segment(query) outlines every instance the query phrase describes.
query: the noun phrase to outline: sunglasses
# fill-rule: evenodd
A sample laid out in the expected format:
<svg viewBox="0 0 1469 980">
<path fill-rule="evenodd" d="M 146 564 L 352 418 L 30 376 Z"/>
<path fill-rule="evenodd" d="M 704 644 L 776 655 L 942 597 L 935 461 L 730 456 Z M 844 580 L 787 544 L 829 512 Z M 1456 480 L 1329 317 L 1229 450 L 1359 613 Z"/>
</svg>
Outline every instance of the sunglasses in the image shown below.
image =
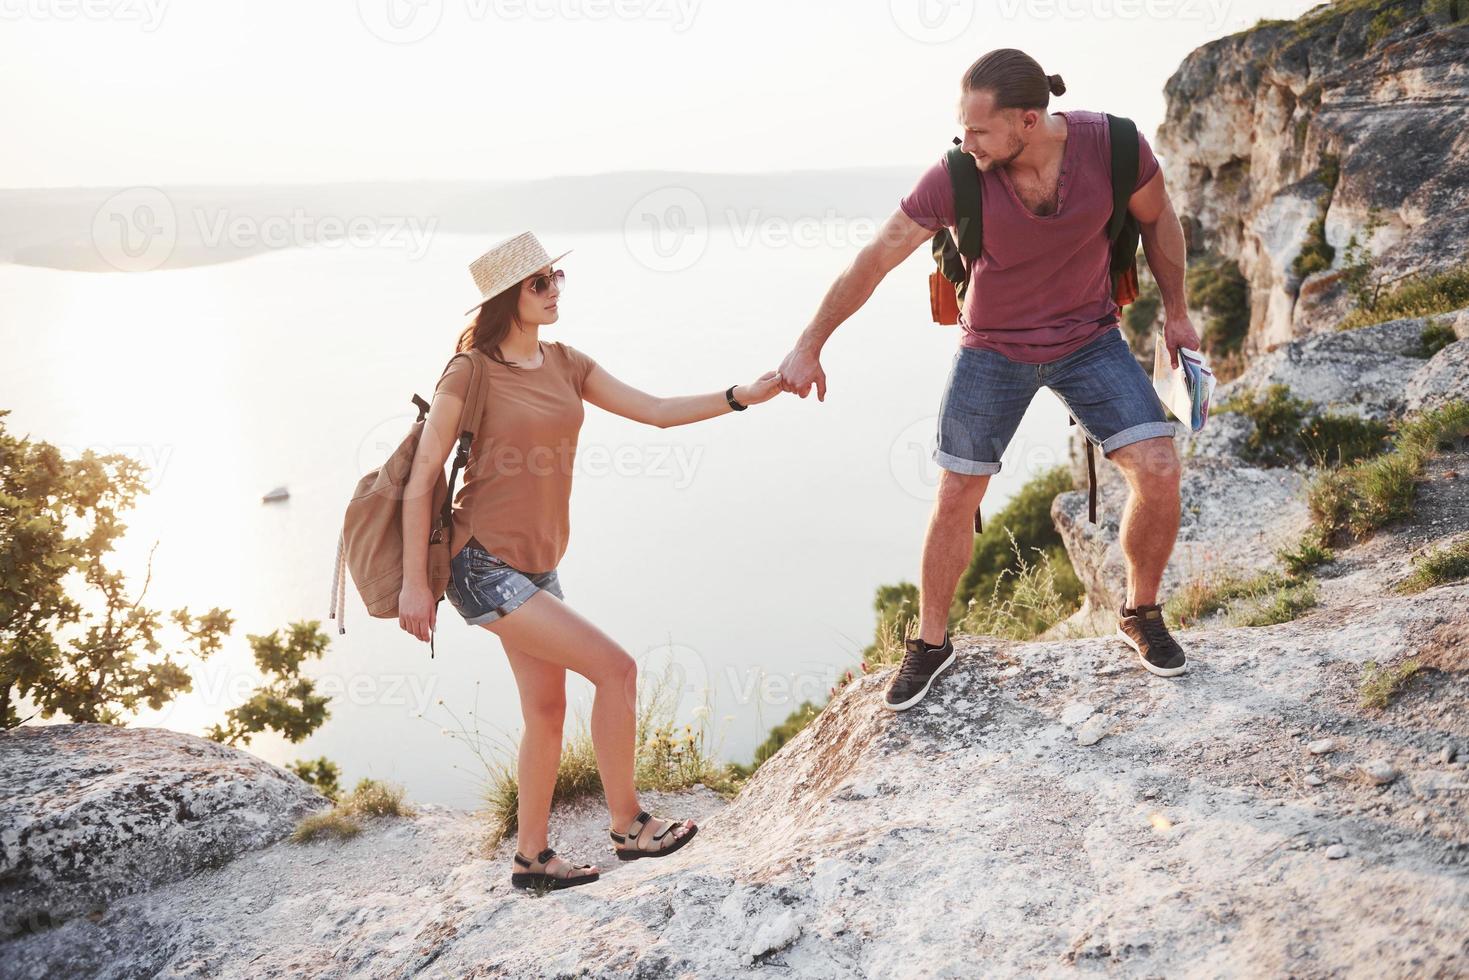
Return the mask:
<svg viewBox="0 0 1469 980">
<path fill-rule="evenodd" d="M 550 275 L 539 274 L 528 280 L 532 292 L 538 294 L 545 292 L 554 280 L 558 290 L 564 288 L 565 276 L 565 270 L 555 269 Z"/>
</svg>

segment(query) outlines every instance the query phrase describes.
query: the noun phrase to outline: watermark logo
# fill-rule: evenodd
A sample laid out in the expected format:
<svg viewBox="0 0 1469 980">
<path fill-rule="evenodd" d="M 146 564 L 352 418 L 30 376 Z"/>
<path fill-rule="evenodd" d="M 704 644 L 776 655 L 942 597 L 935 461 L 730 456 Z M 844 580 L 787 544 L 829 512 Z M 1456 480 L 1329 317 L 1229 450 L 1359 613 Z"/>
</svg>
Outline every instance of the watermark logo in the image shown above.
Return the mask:
<svg viewBox="0 0 1469 980">
<path fill-rule="evenodd" d="M 227 208 L 197 207 L 182 211 L 164 190 L 154 187 L 133 187 L 117 192 L 105 200 L 94 214 L 90 233 L 94 249 L 105 262 L 121 272 L 144 272 L 161 268 L 182 244 L 233 253 L 311 247 L 333 247 L 347 245 L 402 249 L 412 261 L 422 258 L 428 250 L 439 219 L 400 215 L 346 215 L 313 213 L 300 207 L 278 214 L 237 213 Z"/>
<path fill-rule="evenodd" d="M 664 187 L 643 196 L 629 210 L 624 222 L 624 239 L 634 259 L 650 271 L 673 272 L 686 270 L 699 261 L 707 247 L 709 239 L 709 219 L 703 200 L 698 194 L 686 187 Z"/>
<path fill-rule="evenodd" d="M 392 44 L 411 44 L 425 39 L 437 29 L 443 18 L 443 0 L 357 0 L 358 18 L 369 32 L 379 39 Z"/>
<path fill-rule="evenodd" d="M 162 266 L 172 254 L 178 239 L 178 217 L 172 202 L 162 190 L 154 187 L 135 187 L 125 189 L 109 197 L 94 214 L 91 231 L 94 248 L 102 259 L 117 270 L 127 272 L 151 271 Z"/>
<path fill-rule="evenodd" d="M 937 487 L 942 469 L 933 458 L 936 442 L 938 416 L 932 415 L 914 421 L 902 429 L 890 444 L 889 461 L 890 471 L 895 481 L 906 493 L 920 500 L 932 500 Z"/>
<path fill-rule="evenodd" d="M 976 0 L 890 0 L 890 13 L 895 24 L 905 35 L 919 42 L 929 44 L 940 44 L 959 38 L 968 28 L 974 19 Z"/>
</svg>

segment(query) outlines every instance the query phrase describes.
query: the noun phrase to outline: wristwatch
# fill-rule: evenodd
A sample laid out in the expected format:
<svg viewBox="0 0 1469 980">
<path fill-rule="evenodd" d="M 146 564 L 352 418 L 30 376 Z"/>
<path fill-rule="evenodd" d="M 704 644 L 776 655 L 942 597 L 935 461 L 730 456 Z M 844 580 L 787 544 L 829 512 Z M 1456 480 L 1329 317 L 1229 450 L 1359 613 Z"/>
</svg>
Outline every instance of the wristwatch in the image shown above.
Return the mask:
<svg viewBox="0 0 1469 980">
<path fill-rule="evenodd" d="M 733 396 L 734 389 L 738 385 L 732 385 L 725 393 L 726 400 L 735 411 L 743 411 L 749 406 L 739 403 Z"/>
</svg>

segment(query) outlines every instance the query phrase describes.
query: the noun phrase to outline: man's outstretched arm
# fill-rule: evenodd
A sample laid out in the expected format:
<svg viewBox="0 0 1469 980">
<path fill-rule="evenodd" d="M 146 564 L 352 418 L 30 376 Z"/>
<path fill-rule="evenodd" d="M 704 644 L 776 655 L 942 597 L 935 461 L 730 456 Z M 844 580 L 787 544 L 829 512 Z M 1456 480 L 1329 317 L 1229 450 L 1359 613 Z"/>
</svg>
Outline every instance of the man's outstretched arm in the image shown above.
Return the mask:
<svg viewBox="0 0 1469 980">
<path fill-rule="evenodd" d="M 826 378 L 819 361 L 819 355 L 830 335 L 863 305 L 886 274 L 908 257 L 919 245 L 930 240 L 934 233 L 918 224 L 898 209 L 886 221 L 873 241 L 864 247 L 845 271 L 840 274 L 826 294 L 817 312 L 779 368 L 783 390 L 806 397 L 814 382 L 819 400 L 824 401 Z"/>
</svg>

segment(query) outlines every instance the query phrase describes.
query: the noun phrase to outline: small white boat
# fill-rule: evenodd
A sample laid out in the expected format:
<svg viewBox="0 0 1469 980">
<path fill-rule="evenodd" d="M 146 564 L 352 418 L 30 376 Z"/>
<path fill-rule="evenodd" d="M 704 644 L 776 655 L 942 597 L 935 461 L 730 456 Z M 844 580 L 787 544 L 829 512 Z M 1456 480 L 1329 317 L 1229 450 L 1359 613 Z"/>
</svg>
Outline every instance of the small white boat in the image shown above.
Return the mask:
<svg viewBox="0 0 1469 980">
<path fill-rule="evenodd" d="M 262 498 L 262 502 L 267 503 L 279 501 L 288 499 L 289 495 L 287 488 L 284 486 L 279 486 L 266 493 Z"/>
</svg>

